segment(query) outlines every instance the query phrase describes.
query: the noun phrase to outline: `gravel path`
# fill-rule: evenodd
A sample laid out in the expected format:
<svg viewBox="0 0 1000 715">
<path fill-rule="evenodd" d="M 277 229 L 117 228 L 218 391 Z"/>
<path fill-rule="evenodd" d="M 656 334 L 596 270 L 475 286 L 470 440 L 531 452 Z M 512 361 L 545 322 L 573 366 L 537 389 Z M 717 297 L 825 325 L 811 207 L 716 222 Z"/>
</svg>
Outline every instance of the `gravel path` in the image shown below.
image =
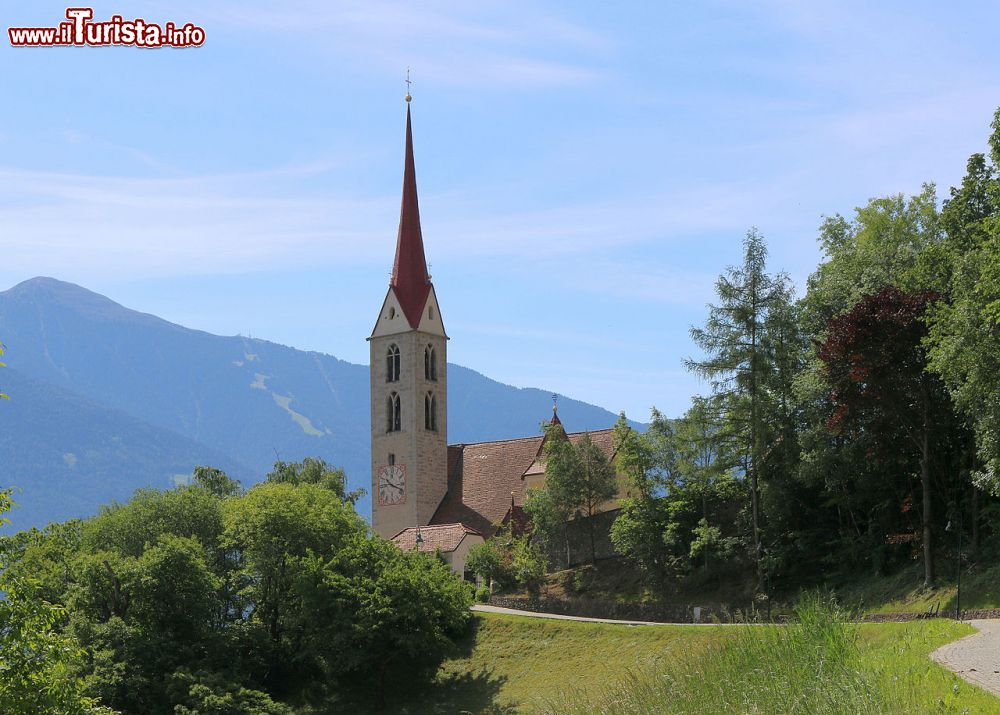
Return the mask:
<svg viewBox="0 0 1000 715">
<path fill-rule="evenodd" d="M 975 684 L 1000 697 L 1000 620 L 973 620 L 969 621 L 979 632 L 943 646 L 931 654 L 932 659 L 953 671 L 968 682 Z"/>
</svg>

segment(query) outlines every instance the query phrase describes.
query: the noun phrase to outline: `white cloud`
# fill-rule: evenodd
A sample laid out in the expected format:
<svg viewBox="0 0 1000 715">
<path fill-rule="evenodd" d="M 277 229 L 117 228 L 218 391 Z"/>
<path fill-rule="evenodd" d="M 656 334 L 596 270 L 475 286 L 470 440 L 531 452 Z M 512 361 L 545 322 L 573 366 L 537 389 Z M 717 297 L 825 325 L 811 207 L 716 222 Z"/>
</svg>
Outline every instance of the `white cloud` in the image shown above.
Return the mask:
<svg viewBox="0 0 1000 715">
<path fill-rule="evenodd" d="M 325 0 L 299 0 L 282 4 L 279 10 L 271 3 L 256 2 L 192 4 L 181 10 L 172 5 L 171 13 L 185 12 L 203 19 L 206 25 L 269 36 L 276 41 L 290 42 L 315 53 L 386 72 L 401 73 L 406 66 L 414 67 L 415 88 L 424 82 L 442 86 L 502 87 L 519 89 L 577 85 L 605 75 L 599 62 L 613 47 L 605 37 L 585 27 L 541 11 L 525 2 L 422 3 L 376 0 L 331 3 Z"/>
<path fill-rule="evenodd" d="M 159 276 L 238 271 L 307 264 L 317 256 L 357 258 L 369 252 L 371 228 L 393 214 L 393 202 L 283 198 L 267 191 L 267 177 L 252 174 L 182 179 L 111 178 L 0 169 L 0 240 L 6 271 L 22 271 L 27 274 L 85 269 L 99 275 L 127 271 L 135 275 Z"/>
<path fill-rule="evenodd" d="M 0 168 L 0 239 L 6 271 L 53 273 L 72 267 L 107 274 L 125 270 L 138 277 L 237 272 L 278 268 L 383 263 L 392 252 L 399 200 L 394 196 L 349 199 L 305 190 L 307 185 L 326 170 L 323 166 L 215 176 L 182 178 L 101 177 Z M 671 239 L 680 234 L 718 230 L 743 232 L 749 217 L 773 206 L 782 188 L 773 184 L 754 186 L 709 186 L 666 193 L 512 213 L 456 195 L 424 197 L 424 205 L 434 205 L 435 222 L 424 221 L 425 233 L 433 238 L 435 260 L 485 260 L 498 256 L 543 260 L 611 252 L 617 247 Z M 645 289 L 640 282 L 628 288 L 651 294 L 657 279 L 651 276 Z M 575 266 L 580 273 L 590 268 L 585 260 Z"/>
</svg>

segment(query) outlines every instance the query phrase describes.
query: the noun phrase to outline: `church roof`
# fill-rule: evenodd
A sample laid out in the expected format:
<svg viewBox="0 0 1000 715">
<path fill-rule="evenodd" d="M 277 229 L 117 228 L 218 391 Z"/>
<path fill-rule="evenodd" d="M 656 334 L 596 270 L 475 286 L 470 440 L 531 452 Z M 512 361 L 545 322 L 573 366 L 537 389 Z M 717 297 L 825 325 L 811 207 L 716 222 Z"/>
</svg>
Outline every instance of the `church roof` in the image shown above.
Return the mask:
<svg viewBox="0 0 1000 715">
<path fill-rule="evenodd" d="M 468 444 L 448 445 L 448 491 L 431 520 L 431 524 L 463 523 L 488 537 L 496 531 L 494 524 L 501 522 L 511 509 L 512 501 L 515 508 L 523 507 L 527 483 L 522 477 L 534 466 L 539 466 L 538 459 L 543 441 L 543 435 L 525 438 Z M 592 441 L 607 454 L 609 458 L 613 457 L 613 429 L 590 431 Z M 585 433 L 580 432 L 567 435 L 575 444 Z"/>
<path fill-rule="evenodd" d="M 439 549 L 445 553 L 453 551 L 459 546 L 464 538 L 468 535 L 483 536 L 479 532 L 461 523 L 453 523 L 449 524 L 431 525 L 419 527 L 422 542 L 418 544 L 416 540 L 418 529 L 414 527 L 408 527 L 391 538 L 402 550 L 410 550 L 416 547 L 423 552 L 433 552 Z"/>
<path fill-rule="evenodd" d="M 431 280 L 427 270 L 420 223 L 413 153 L 410 107 L 407 103 L 404 173 L 400 218 L 395 256 L 390 284 L 411 327 L 415 329 L 419 326 L 422 313 L 431 289 Z"/>
</svg>

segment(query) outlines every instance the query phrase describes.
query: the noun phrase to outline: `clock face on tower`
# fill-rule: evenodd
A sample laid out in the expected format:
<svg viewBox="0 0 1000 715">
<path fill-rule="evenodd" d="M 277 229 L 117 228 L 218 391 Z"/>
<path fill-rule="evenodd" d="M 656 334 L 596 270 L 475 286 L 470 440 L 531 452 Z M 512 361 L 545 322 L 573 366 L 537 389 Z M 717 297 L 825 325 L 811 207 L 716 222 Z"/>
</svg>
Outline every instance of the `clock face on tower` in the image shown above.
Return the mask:
<svg viewBox="0 0 1000 715">
<path fill-rule="evenodd" d="M 379 468 L 377 477 L 378 503 L 383 506 L 397 505 L 405 502 L 406 493 L 405 484 L 405 465 L 395 464 L 393 465 L 386 465 Z"/>
</svg>

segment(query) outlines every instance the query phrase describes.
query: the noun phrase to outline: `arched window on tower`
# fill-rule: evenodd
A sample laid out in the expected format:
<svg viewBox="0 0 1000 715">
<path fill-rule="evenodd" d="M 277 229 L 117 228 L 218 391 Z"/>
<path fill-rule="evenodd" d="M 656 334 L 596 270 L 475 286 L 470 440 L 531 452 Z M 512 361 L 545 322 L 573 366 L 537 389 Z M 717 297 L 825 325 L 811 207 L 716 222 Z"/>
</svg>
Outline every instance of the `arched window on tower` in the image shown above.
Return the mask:
<svg viewBox="0 0 1000 715">
<path fill-rule="evenodd" d="M 394 392 L 387 397 L 386 404 L 386 423 L 387 427 L 386 431 L 389 433 L 399 431 L 401 431 L 401 413 L 400 398 L 398 394 Z"/>
<path fill-rule="evenodd" d="M 400 372 L 400 352 L 397 345 L 393 344 L 387 349 L 386 360 L 386 382 L 395 382 L 399 380 Z"/>
<path fill-rule="evenodd" d="M 425 349 L 425 380 L 437 381 L 436 356 L 436 351 L 432 345 L 427 345 Z"/>
<path fill-rule="evenodd" d="M 425 396 L 425 429 L 431 431 L 437 431 L 437 413 L 436 398 L 433 393 L 428 392 Z"/>
</svg>

